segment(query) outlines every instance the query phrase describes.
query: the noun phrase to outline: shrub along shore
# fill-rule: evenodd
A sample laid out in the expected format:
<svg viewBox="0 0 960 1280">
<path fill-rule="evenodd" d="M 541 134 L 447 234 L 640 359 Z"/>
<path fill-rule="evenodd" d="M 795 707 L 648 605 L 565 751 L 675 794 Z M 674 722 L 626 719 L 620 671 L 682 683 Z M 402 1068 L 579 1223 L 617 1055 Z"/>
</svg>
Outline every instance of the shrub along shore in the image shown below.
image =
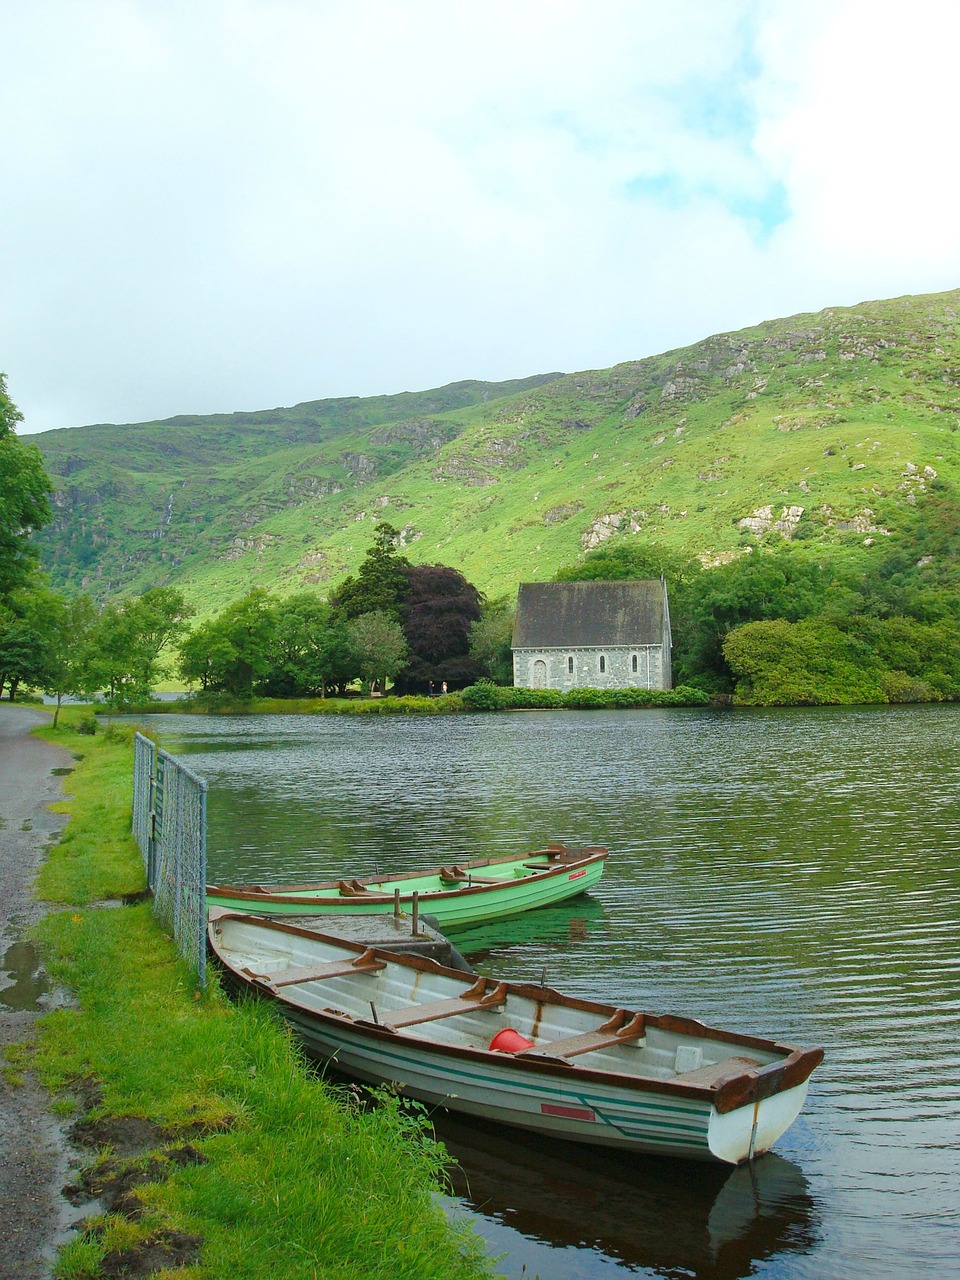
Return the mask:
<svg viewBox="0 0 960 1280">
<path fill-rule="evenodd" d="M 36 929 L 50 977 L 75 994 L 76 1006 L 44 1014 L 36 1046 L 23 1048 L 6 1070 L 34 1069 L 55 1097 L 54 1109 L 76 1120 L 75 1135 L 90 1148 L 90 1165 L 79 1180 L 85 1192 L 97 1192 L 106 1208 L 62 1249 L 54 1272 L 59 1280 L 76 1280 L 169 1267 L 185 1280 L 306 1280 L 321 1276 L 328 1280 L 482 1280 L 495 1274 L 483 1244 L 468 1228 L 450 1224 L 436 1196 L 448 1159 L 419 1112 L 385 1093 L 373 1108 L 315 1075 L 277 1014 L 255 1001 L 235 1005 L 224 996 L 213 974 L 203 992 L 142 899 L 144 867 L 130 832 L 133 730 L 116 724 L 94 734 L 76 732 L 91 717 L 85 708 L 68 708 L 56 730 L 46 727 L 37 732 L 72 752 L 77 766 L 66 785 L 69 822 L 40 872 L 37 892 L 56 907 Z M 122 1143 L 137 1135 L 135 1155 Z"/>
<path fill-rule="evenodd" d="M 193 694 L 181 700 L 144 703 L 131 708 L 134 713 L 239 714 L 272 714 L 391 715 L 414 714 L 434 715 L 521 710 L 598 710 L 704 706 L 711 704 L 711 698 L 704 691 L 688 686 L 665 690 L 637 688 L 611 689 L 579 688 L 564 692 L 548 689 L 515 688 L 484 681 L 457 692 L 433 696 L 417 695 L 339 698 L 275 698 L 255 697 L 239 699 L 223 694 Z"/>
</svg>

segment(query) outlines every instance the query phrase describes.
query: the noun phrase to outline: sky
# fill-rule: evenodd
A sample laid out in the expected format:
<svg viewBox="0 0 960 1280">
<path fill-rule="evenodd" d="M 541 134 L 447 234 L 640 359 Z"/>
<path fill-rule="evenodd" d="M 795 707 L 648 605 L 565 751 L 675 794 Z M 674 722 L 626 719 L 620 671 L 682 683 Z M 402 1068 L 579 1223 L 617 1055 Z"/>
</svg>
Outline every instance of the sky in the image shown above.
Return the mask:
<svg viewBox="0 0 960 1280">
<path fill-rule="evenodd" d="M 0 0 L 0 367 L 25 418 L 20 434 L 97 422 L 135 422 L 185 414 L 261 409 L 330 397 L 420 390 L 464 379 L 495 380 L 609 367 L 777 317 L 872 299 L 960 288 L 960 174 L 956 138 L 956 62 L 960 39 L 959 0 L 464 0 Z"/>
</svg>

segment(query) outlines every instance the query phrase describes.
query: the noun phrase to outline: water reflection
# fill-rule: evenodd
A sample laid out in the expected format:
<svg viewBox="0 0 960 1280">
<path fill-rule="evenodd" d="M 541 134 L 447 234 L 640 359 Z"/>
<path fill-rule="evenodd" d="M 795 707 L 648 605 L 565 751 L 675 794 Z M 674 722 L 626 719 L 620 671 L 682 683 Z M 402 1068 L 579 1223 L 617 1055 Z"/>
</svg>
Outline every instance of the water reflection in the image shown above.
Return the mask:
<svg viewBox="0 0 960 1280">
<path fill-rule="evenodd" d="M 505 958 L 514 955 L 521 962 L 532 943 L 561 949 L 567 954 L 588 941 L 592 929 L 603 924 L 605 913 L 603 904 L 593 892 L 555 905 L 498 921 L 492 921 L 459 930 L 456 935 L 457 948 L 479 965 L 494 956 Z"/>
<path fill-rule="evenodd" d="M 519 1133 L 491 1132 L 465 1118 L 446 1115 L 435 1119 L 435 1131 L 458 1162 L 451 1172 L 453 1193 L 484 1220 L 473 1224 L 494 1243 L 497 1223 L 523 1235 L 530 1244 L 508 1275 L 519 1275 L 523 1265 L 552 1279 L 568 1273 L 589 1280 L 608 1271 L 604 1259 L 666 1277 L 695 1275 L 706 1280 L 733 1280 L 751 1273 L 754 1263 L 811 1249 L 818 1236 L 817 1216 L 806 1178 L 798 1166 L 773 1154 L 739 1170 L 658 1159 L 637 1160 Z"/>
<path fill-rule="evenodd" d="M 40 967 L 40 957 L 38 949 L 31 941 L 19 940 L 8 946 L 0 963 L 0 982 L 5 984 L 0 989 L 0 1004 L 17 1011 L 36 1011 L 42 1008 L 41 998 L 49 991 L 49 982 Z"/>
</svg>

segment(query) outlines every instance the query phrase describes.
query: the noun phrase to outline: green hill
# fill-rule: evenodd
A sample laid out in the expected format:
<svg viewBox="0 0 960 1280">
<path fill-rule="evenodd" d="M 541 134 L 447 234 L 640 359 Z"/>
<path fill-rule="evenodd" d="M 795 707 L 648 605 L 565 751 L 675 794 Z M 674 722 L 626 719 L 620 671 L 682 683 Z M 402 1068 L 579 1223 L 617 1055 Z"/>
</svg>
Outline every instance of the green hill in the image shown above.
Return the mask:
<svg viewBox="0 0 960 1280">
<path fill-rule="evenodd" d="M 464 382 L 421 393 L 312 402 L 285 409 L 53 431 L 35 437 L 57 486 L 55 523 L 38 539 L 55 586 L 109 597 L 168 583 L 179 586 L 205 615 L 259 584 L 285 593 L 314 583 L 324 593 L 359 563 L 381 518 L 403 530 L 406 553 L 413 561 L 450 563 L 491 595 L 542 578 L 610 536 L 637 536 L 713 564 L 780 537 L 812 539 L 832 548 L 885 548 L 960 478 L 960 290 L 870 303 L 778 320 L 606 370 L 544 375 L 502 384 Z"/>
</svg>

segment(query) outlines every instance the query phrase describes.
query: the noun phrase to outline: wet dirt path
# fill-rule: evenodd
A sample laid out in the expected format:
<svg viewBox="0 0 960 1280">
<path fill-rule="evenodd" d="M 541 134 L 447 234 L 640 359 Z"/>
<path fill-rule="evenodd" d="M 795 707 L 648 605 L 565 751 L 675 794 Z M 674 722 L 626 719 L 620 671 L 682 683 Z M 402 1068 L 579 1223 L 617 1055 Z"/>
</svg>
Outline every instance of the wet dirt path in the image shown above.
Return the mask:
<svg viewBox="0 0 960 1280">
<path fill-rule="evenodd" d="M 39 965 L 36 951 L 23 935 L 26 928 L 41 918 L 45 908 L 32 897 L 32 885 L 48 844 L 65 824 L 65 816 L 50 813 L 46 806 L 62 797 L 62 778 L 73 762 L 68 752 L 31 737 L 30 730 L 50 717 L 38 711 L 4 703 L 0 705 L 0 1049 L 32 1037 L 39 1014 L 58 1001 Z M 69 1207 L 59 1194 L 66 1178 L 67 1149 L 60 1125 L 49 1111 L 49 1096 L 37 1087 L 29 1073 L 22 1084 L 11 1082 L 7 1072 L 0 1073 L 0 1280 L 46 1280 L 51 1274 L 55 1245 L 62 1232 Z"/>
</svg>

